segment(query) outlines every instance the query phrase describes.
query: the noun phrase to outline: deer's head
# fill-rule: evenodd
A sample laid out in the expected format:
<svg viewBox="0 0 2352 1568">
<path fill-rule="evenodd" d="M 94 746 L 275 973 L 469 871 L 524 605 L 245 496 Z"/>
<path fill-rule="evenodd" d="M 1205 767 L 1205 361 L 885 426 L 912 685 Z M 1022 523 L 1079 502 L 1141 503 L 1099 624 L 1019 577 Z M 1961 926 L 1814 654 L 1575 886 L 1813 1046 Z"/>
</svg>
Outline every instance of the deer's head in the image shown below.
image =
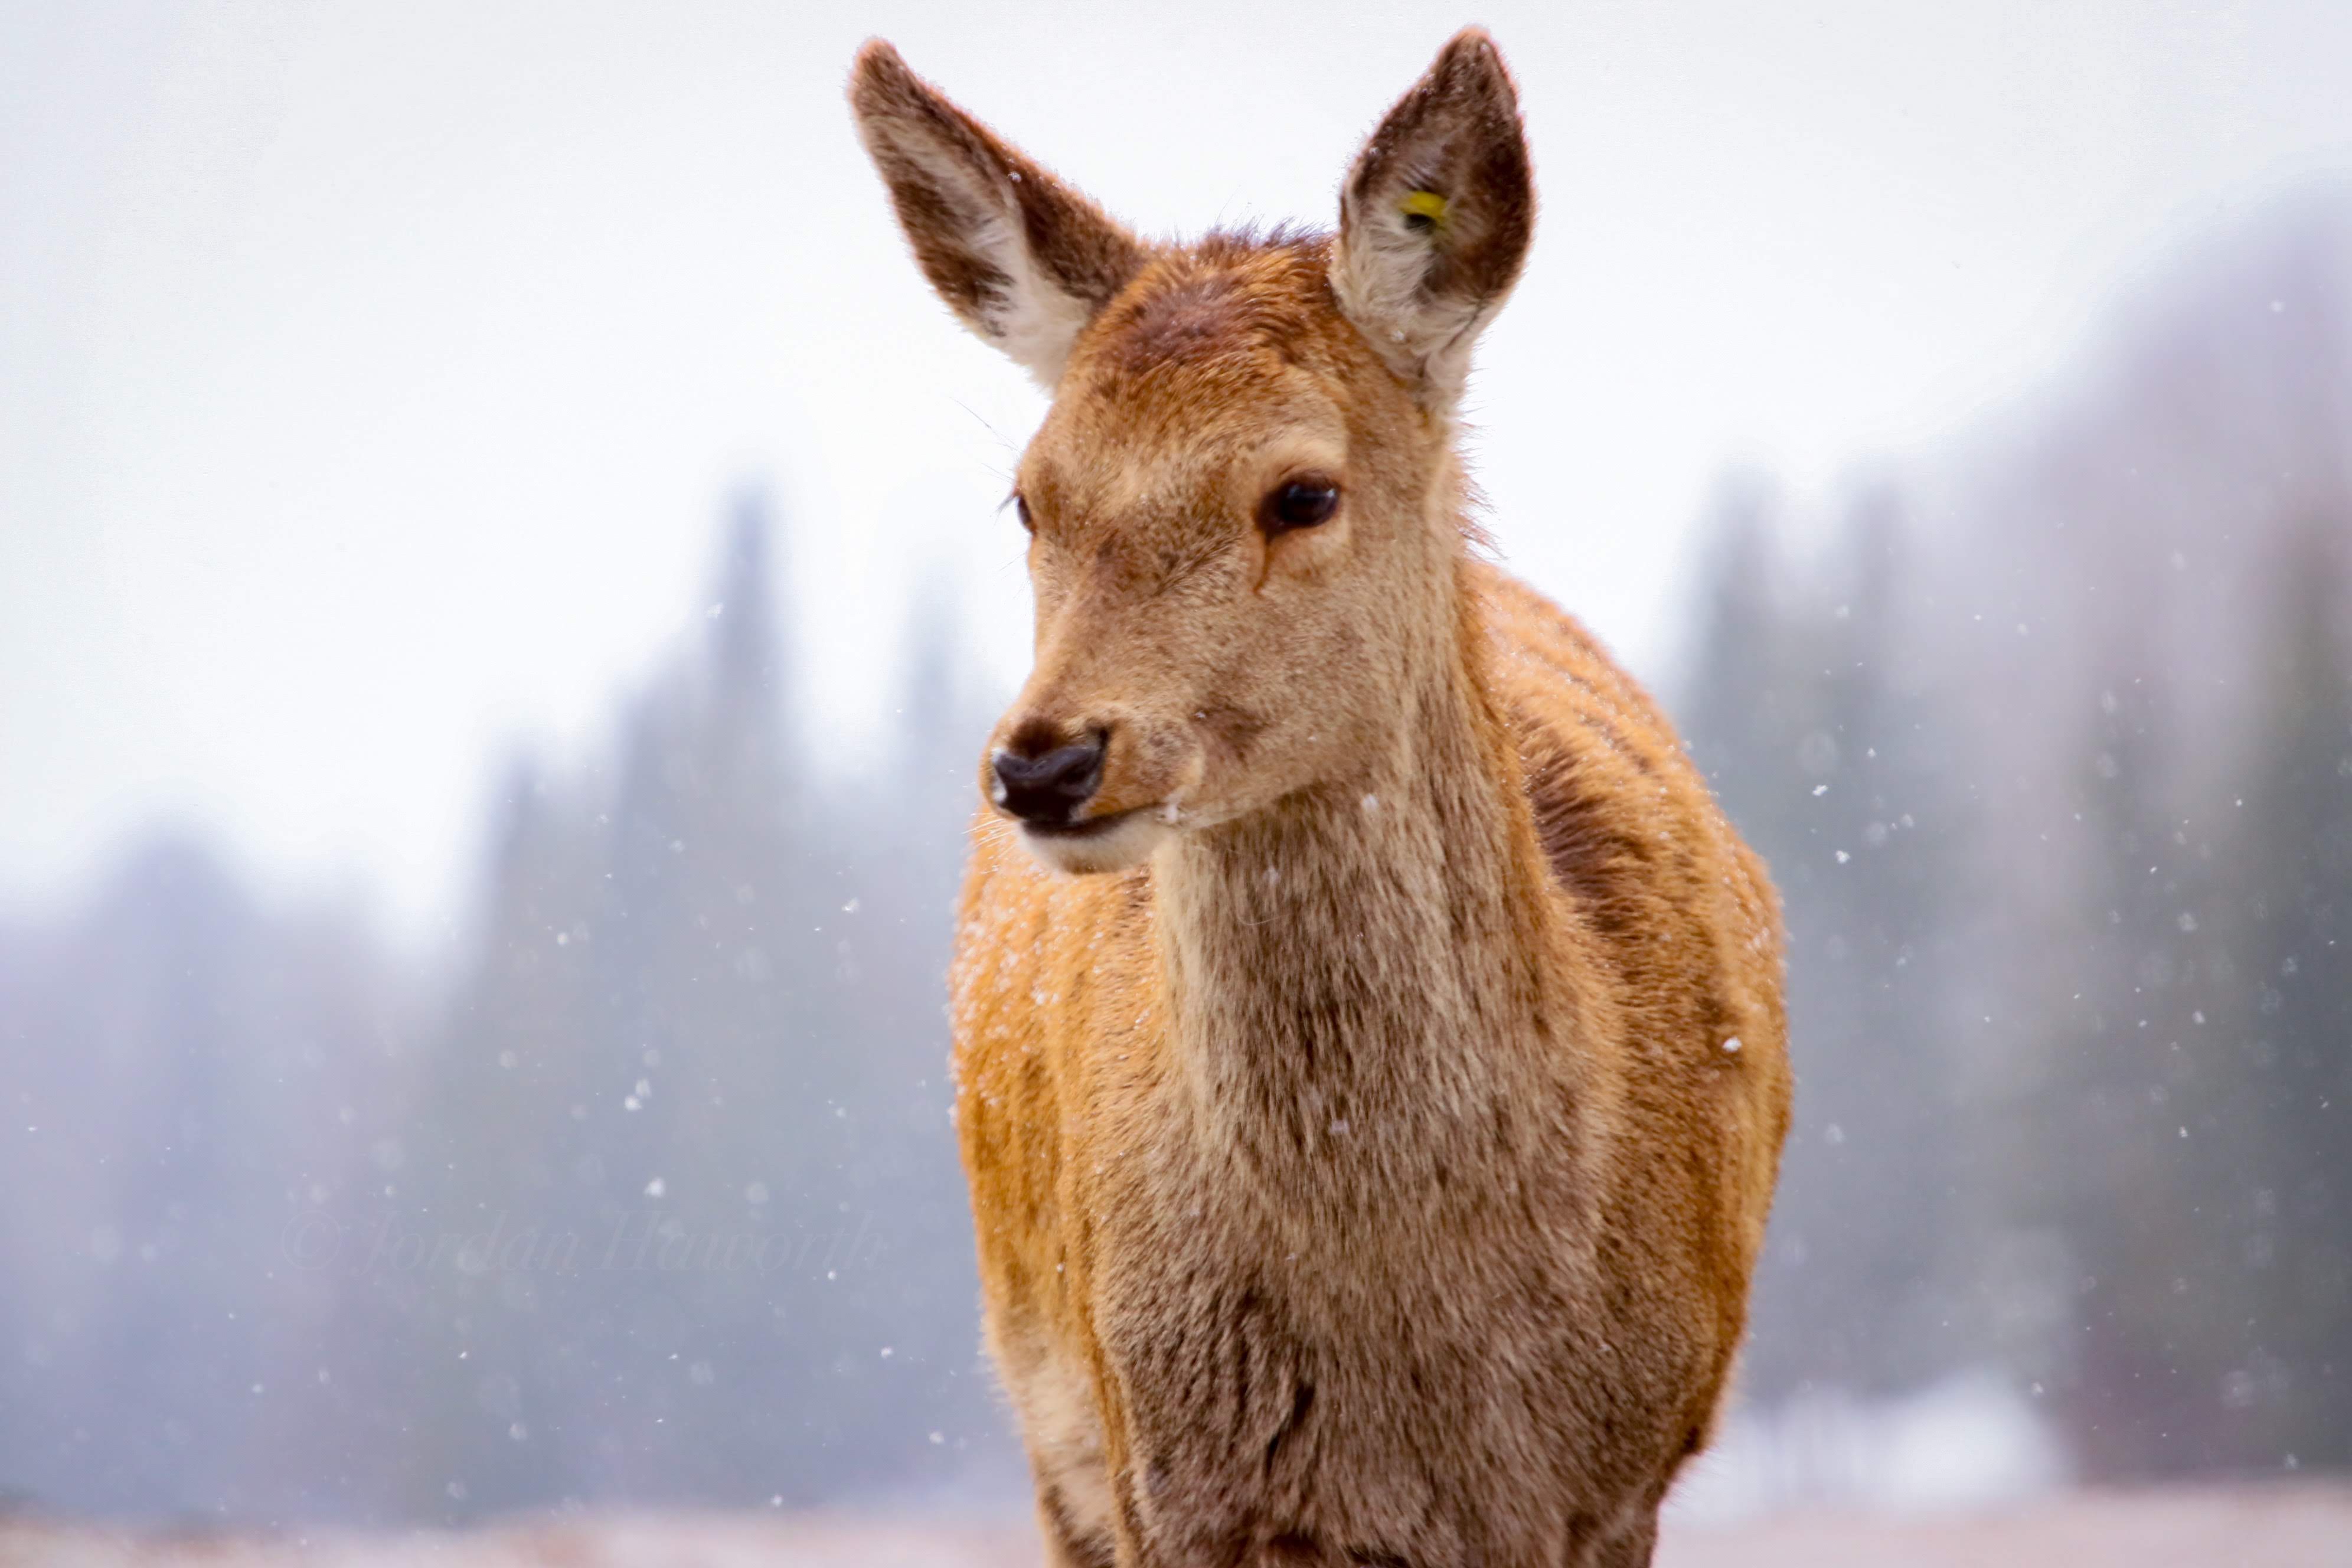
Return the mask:
<svg viewBox="0 0 2352 1568">
<path fill-rule="evenodd" d="M 992 738 L 982 787 L 1045 860 L 1069 872 L 1131 867 L 1170 834 L 1234 821 L 1305 789 L 1349 786 L 1407 743 L 1407 712 L 1432 662 L 1451 659 L 1463 502 L 1452 425 L 1475 338 L 1501 305 L 1524 261 L 1535 210 L 1528 156 L 1509 76 L 1488 37 L 1461 33 L 1375 130 L 1345 179 L 1337 236 L 1215 236 L 1188 247 L 1143 243 L 912 74 L 887 43 L 869 43 L 856 61 L 850 100 L 923 272 L 964 324 L 1028 368 L 1054 394 L 1051 409 L 1019 464 L 1016 491 L 1036 601 L 1035 669 Z"/>
</svg>

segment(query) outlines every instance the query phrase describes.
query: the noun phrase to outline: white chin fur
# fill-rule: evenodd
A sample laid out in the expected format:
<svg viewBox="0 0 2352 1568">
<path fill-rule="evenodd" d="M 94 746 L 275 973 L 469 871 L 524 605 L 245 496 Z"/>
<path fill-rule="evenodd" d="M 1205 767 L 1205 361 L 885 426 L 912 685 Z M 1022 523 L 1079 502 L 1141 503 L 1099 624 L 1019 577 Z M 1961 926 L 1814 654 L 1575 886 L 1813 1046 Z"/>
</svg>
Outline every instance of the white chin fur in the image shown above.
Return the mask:
<svg viewBox="0 0 2352 1568">
<path fill-rule="evenodd" d="M 1071 876 L 1125 871 L 1141 863 L 1174 831 L 1153 812 L 1136 812 L 1103 833 L 1081 837 L 1069 837 L 1037 834 L 1024 828 L 1019 834 L 1022 842 L 1034 858 L 1050 868 Z"/>
</svg>

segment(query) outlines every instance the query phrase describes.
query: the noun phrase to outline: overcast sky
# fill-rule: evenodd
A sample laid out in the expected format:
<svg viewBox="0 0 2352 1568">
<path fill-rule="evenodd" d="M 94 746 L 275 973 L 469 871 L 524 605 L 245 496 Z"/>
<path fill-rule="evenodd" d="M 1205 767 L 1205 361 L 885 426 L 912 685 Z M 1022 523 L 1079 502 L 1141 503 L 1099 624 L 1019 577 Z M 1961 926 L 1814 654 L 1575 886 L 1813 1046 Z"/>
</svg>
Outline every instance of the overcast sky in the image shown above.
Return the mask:
<svg viewBox="0 0 2352 1568">
<path fill-rule="evenodd" d="M 1143 230 L 1169 235 L 1251 217 L 1324 217 L 1358 140 L 1461 22 L 1490 25 L 1521 81 L 1544 205 L 1532 266 L 1482 355 L 1475 449 L 1505 555 L 1655 675 L 1675 653 L 1696 512 L 1728 463 L 1765 467 L 1802 495 L 1927 447 L 2066 362 L 2102 303 L 2180 244 L 2352 159 L 2352 6 L 2121 4 L 1708 5 L 993 6 L 963 4 L 144 5 L 0 3 L 0 900 L 21 906 L 71 889 L 145 822 L 170 816 L 215 829 L 243 863 L 289 885 L 374 888 L 412 928 L 452 905 L 496 766 L 521 742 L 572 755 L 600 739 L 614 699 L 698 616 L 720 503 L 739 480 L 767 479 L 796 524 L 792 607 L 817 731 L 845 768 L 878 754 L 901 631 L 927 575 L 954 585 L 975 658 L 1008 682 L 1023 662 L 1027 609 L 1016 524 L 996 512 L 1012 454 L 1043 410 L 1020 373 L 961 336 L 906 259 L 839 96 L 850 52 L 869 33 Z"/>
</svg>

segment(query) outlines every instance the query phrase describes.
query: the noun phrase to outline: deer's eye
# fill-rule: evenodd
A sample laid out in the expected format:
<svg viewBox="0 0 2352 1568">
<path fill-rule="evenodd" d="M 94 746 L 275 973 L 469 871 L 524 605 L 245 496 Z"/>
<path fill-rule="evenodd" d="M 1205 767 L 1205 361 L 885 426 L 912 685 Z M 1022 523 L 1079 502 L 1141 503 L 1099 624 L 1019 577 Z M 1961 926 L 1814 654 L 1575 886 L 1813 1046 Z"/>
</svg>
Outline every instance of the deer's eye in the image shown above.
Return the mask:
<svg viewBox="0 0 2352 1568">
<path fill-rule="evenodd" d="M 1332 516 L 1339 500 L 1337 484 L 1320 476 L 1305 476 L 1285 481 L 1269 492 L 1261 505 L 1259 521 L 1261 528 L 1268 536 L 1320 524 Z"/>
</svg>

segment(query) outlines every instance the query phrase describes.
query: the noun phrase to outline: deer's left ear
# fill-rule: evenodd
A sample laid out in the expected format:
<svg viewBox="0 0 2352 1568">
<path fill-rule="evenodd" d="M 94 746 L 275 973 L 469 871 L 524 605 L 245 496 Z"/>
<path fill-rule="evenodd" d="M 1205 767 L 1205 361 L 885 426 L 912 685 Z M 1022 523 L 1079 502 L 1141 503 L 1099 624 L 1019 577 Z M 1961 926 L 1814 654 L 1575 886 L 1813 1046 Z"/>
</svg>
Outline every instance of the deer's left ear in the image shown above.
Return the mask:
<svg viewBox="0 0 2352 1568">
<path fill-rule="evenodd" d="M 1449 411 L 1462 394 L 1475 339 L 1499 309 L 1521 270 L 1531 239 L 1535 205 L 1529 158 L 1513 87 L 1496 46 L 1484 31 L 1472 27 L 1453 37 L 1421 80 L 1392 108 L 1358 157 L 1342 190 L 1339 237 L 1330 270 L 1341 309 L 1425 405 Z"/>
<path fill-rule="evenodd" d="M 1057 383 L 1080 331 L 1150 258 L 1146 247 L 1087 199 L 1008 144 L 913 73 L 889 45 L 877 38 L 860 49 L 848 90 L 855 118 L 920 266 L 936 290 L 967 326 L 1027 368 L 1050 392 Z"/>
</svg>

